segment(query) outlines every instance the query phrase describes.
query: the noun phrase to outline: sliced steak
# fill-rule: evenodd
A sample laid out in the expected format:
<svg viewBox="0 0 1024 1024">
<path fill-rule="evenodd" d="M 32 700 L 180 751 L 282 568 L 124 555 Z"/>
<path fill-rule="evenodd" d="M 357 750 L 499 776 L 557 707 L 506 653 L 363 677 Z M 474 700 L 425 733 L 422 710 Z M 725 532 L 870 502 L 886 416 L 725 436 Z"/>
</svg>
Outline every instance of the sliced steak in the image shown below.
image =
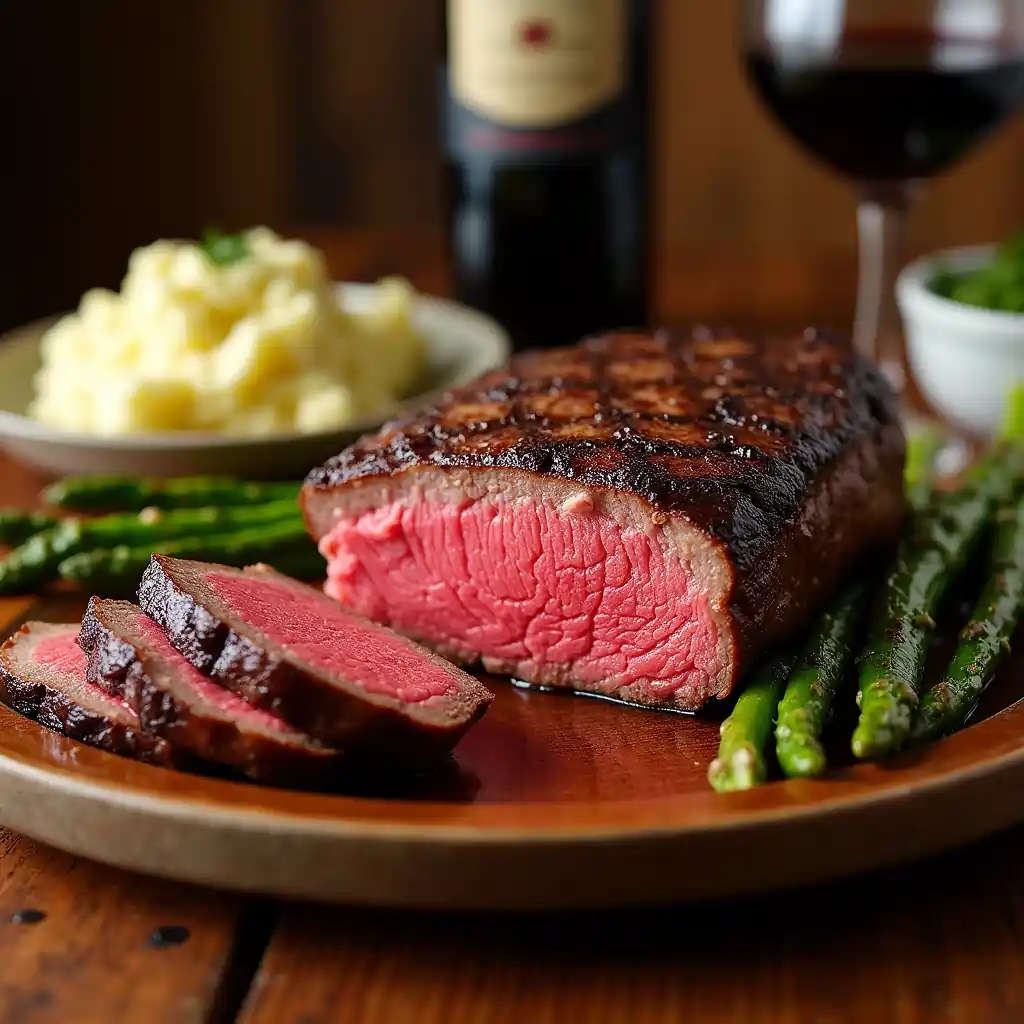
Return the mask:
<svg viewBox="0 0 1024 1024">
<path fill-rule="evenodd" d="M 143 727 L 205 760 L 238 769 L 258 781 L 302 781 L 329 774 L 336 766 L 337 752 L 321 744 L 274 715 L 254 707 L 217 684 L 195 668 L 171 644 L 161 627 L 131 602 L 92 598 L 83 620 L 78 643 L 87 654 L 86 679 L 123 698 L 138 715 Z"/>
<path fill-rule="evenodd" d="M 795 633 L 854 566 L 896 538 L 905 511 L 902 484 L 904 442 L 892 393 L 879 372 L 838 342 L 812 329 L 793 337 L 757 338 L 700 329 L 690 334 L 618 332 L 564 349 L 521 353 L 509 365 L 447 395 L 439 404 L 364 438 L 308 475 L 302 498 L 308 526 L 328 562 L 327 593 L 350 609 L 401 631 L 455 660 L 538 683 L 599 692 L 642 703 L 694 709 L 729 693 L 744 670 L 766 649 Z"/>
<path fill-rule="evenodd" d="M 49 729 L 106 751 L 161 765 L 170 765 L 174 760 L 171 747 L 166 741 L 144 730 L 136 713 L 124 703 L 85 679 L 86 657 L 77 644 L 78 625 L 28 622 L 0 647 L 0 677 L 6 702 L 19 713 L 35 718 Z"/>
<path fill-rule="evenodd" d="M 240 569 L 154 555 L 140 585 L 139 600 L 144 610 L 165 629 L 172 643 L 190 662 L 253 705 L 269 710 L 324 742 L 348 750 L 390 745 L 396 753 L 448 748 L 482 715 L 493 696 L 479 681 L 406 638 L 346 611 L 319 591 L 261 565 Z"/>
</svg>

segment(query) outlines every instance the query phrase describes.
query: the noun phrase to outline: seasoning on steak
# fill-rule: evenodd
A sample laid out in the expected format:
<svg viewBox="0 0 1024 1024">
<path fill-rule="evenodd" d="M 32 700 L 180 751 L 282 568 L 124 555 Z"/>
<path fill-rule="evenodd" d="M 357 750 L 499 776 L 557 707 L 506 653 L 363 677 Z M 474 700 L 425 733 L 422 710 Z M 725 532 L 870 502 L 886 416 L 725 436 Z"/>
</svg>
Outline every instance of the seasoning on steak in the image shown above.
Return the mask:
<svg viewBox="0 0 1024 1024">
<path fill-rule="evenodd" d="M 169 765 L 174 761 L 170 745 L 164 740 L 144 730 L 135 711 L 85 678 L 86 658 L 77 643 L 78 625 L 60 625 L 33 621 L 25 624 L 0 647 L 0 677 L 6 702 L 19 713 L 35 718 L 47 728 L 109 752 L 156 764 Z"/>
<path fill-rule="evenodd" d="M 905 449 L 893 396 L 881 373 L 836 341 L 813 328 L 793 337 L 758 338 L 702 329 L 689 334 L 616 332 L 564 349 L 523 352 L 509 365 L 447 395 L 438 405 L 385 426 L 309 473 L 302 496 L 308 526 L 328 562 L 327 593 L 352 610 L 397 629 L 457 661 L 538 683 L 599 692 L 642 703 L 695 709 L 730 692 L 743 672 L 764 650 L 792 635 L 871 549 L 894 541 L 905 511 L 901 477 Z"/>
<path fill-rule="evenodd" d="M 143 727 L 169 741 L 175 748 L 187 750 L 206 761 L 226 765 L 260 781 L 308 780 L 328 773 L 336 766 L 337 754 L 268 712 L 257 709 L 218 685 L 191 665 L 172 645 L 159 625 L 130 602 L 92 598 L 82 624 L 78 643 L 87 654 L 86 679 L 125 700 L 138 715 Z"/>
<path fill-rule="evenodd" d="M 319 591 L 261 565 L 242 569 L 154 555 L 140 585 L 139 600 L 146 613 L 163 627 L 172 643 L 191 663 L 249 702 L 277 715 L 325 743 L 348 750 L 388 746 L 396 755 L 448 748 L 482 715 L 493 696 L 479 681 L 406 638 L 346 611 Z"/>
</svg>

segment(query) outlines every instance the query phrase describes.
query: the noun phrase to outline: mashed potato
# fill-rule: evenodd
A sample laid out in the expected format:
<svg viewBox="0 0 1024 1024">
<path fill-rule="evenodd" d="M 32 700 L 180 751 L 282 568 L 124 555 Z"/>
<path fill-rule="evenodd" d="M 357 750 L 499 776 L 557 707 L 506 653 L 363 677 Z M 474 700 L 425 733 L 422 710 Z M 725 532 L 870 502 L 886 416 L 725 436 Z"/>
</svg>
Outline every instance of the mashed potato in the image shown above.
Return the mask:
<svg viewBox="0 0 1024 1024">
<path fill-rule="evenodd" d="M 396 401 L 413 390 L 424 368 L 424 346 L 409 320 L 415 292 L 406 281 L 394 277 L 379 282 L 379 303 L 365 313 L 340 310 L 320 252 L 302 241 L 285 240 L 263 227 L 226 241 L 235 248 L 227 259 L 197 243 L 161 240 L 132 253 L 120 293 L 97 289 L 84 294 L 77 311 L 55 324 L 42 339 L 43 365 L 36 378 L 31 416 L 61 429 L 107 435 L 193 430 L 260 436 L 291 430 L 310 432 L 342 426 L 360 418 L 386 414 Z"/>
</svg>

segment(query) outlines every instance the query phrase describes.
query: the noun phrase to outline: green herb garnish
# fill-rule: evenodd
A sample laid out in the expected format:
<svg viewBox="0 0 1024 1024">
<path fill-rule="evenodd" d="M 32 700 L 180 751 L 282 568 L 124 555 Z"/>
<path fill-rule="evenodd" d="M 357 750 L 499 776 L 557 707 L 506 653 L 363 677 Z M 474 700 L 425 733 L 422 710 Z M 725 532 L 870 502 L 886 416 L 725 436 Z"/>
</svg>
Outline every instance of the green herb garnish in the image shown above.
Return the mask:
<svg viewBox="0 0 1024 1024">
<path fill-rule="evenodd" d="M 207 229 L 204 233 L 200 248 L 211 262 L 219 266 L 227 266 L 248 258 L 251 254 L 246 234 L 226 235 L 215 229 Z"/>
<path fill-rule="evenodd" d="M 1011 238 L 1000 247 L 988 264 L 974 271 L 955 273 L 946 268 L 939 268 L 929 283 L 930 290 L 939 295 L 957 302 L 985 309 L 1013 312 L 1024 312 L 1024 231 Z"/>
</svg>

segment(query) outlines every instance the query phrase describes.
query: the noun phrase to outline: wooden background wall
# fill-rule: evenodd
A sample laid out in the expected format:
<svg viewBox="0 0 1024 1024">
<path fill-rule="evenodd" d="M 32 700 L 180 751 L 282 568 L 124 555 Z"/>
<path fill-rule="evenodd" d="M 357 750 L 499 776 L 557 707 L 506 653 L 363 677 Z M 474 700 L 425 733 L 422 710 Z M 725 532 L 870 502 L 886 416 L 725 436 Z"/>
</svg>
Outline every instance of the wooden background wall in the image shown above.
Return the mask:
<svg viewBox="0 0 1024 1024">
<path fill-rule="evenodd" d="M 130 249 L 161 235 L 193 235 L 212 222 L 231 229 L 262 221 L 286 230 L 298 225 L 388 231 L 400 239 L 436 230 L 441 222 L 435 107 L 439 2 L 431 0 L 0 0 L 0 278 L 0 325 L 73 304 L 81 290 L 95 283 L 118 284 Z M 806 301 L 845 309 L 848 286 L 829 291 L 829 266 L 846 266 L 854 250 L 854 205 L 849 187 L 805 158 L 766 117 L 743 80 L 735 46 L 736 0 L 660 0 L 656 76 L 658 92 L 656 246 L 661 267 L 740 257 L 752 277 L 734 280 L 712 297 L 702 285 L 685 299 L 690 305 L 736 303 L 756 313 L 758 289 L 774 267 L 817 268 Z M 997 239 L 1024 222 L 1024 119 L 1020 119 L 930 189 L 912 218 L 910 255 L 935 246 Z M 393 269 L 403 269 L 399 242 Z"/>
</svg>

